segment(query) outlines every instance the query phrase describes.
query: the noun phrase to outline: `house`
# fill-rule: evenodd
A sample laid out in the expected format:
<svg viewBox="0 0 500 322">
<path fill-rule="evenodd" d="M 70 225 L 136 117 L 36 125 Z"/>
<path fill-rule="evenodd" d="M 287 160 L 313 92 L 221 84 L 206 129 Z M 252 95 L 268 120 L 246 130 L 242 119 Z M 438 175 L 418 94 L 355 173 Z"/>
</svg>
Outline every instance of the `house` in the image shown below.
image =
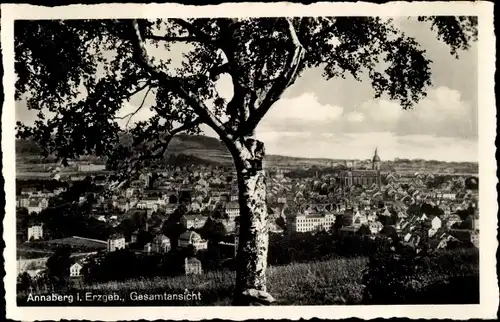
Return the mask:
<svg viewBox="0 0 500 322">
<path fill-rule="evenodd" d="M 188 229 L 192 228 L 197 229 L 202 228 L 205 224 L 208 217 L 203 216 L 199 215 L 183 215 L 180 220 L 180 223 L 183 224 L 186 229 Z"/>
<path fill-rule="evenodd" d="M 80 277 L 82 275 L 81 272 L 81 271 L 83 267 L 80 263 L 76 262 L 70 266 L 70 277 Z"/>
<path fill-rule="evenodd" d="M 436 230 L 442 227 L 442 220 L 437 216 L 435 216 L 431 221 L 431 225 L 432 229 Z"/>
<path fill-rule="evenodd" d="M 178 239 L 178 245 L 180 248 L 184 248 L 190 246 L 188 245 L 192 245 L 197 251 L 200 250 L 207 249 L 208 247 L 208 242 L 202 239 L 200 235 L 194 231 L 190 231 L 188 230 L 181 234 Z"/>
<path fill-rule="evenodd" d="M 112 252 L 117 250 L 124 249 L 125 247 L 125 239 L 123 235 L 119 234 L 117 234 L 110 236 L 107 241 L 107 250 L 108 252 Z"/>
<path fill-rule="evenodd" d="M 225 210 L 230 219 L 234 220 L 234 218 L 238 217 L 240 214 L 240 207 L 238 202 L 234 201 L 231 201 L 226 204 Z"/>
<path fill-rule="evenodd" d="M 408 234 L 404 235 L 403 239 L 405 242 L 409 242 L 412 236 L 412 234 L 410 233 L 406 233 Z"/>
<path fill-rule="evenodd" d="M 48 207 L 48 202 L 45 198 L 37 199 L 31 199 L 27 205 L 28 213 L 39 213 L 44 209 Z"/>
<path fill-rule="evenodd" d="M 368 226 L 370 230 L 371 234 L 378 234 L 383 228 L 383 226 L 381 222 L 379 221 L 371 221 L 373 222 L 369 222 Z"/>
<path fill-rule="evenodd" d="M 22 195 L 17 197 L 17 207 L 21 207 L 26 208 L 29 206 L 30 200 L 28 196 L 26 195 Z"/>
<path fill-rule="evenodd" d="M 136 207 L 142 209 L 152 209 L 153 211 L 157 211 L 161 201 L 159 197 L 145 197 L 137 203 Z"/>
<path fill-rule="evenodd" d="M 330 230 L 336 219 L 335 215 L 327 213 L 324 214 L 320 213 L 314 213 L 310 214 L 292 214 L 286 217 L 286 222 L 287 230 L 289 234 L 293 233 L 302 232 L 312 232 L 320 230 Z"/>
<path fill-rule="evenodd" d="M 130 208 L 130 204 L 125 200 L 120 200 L 113 203 L 115 207 L 121 210 L 122 211 L 127 212 Z"/>
<path fill-rule="evenodd" d="M 152 246 L 152 252 L 159 253 L 166 253 L 170 251 L 171 247 L 171 243 L 169 238 L 162 234 L 159 234 L 153 238 L 153 241 L 151 242 Z"/>
<path fill-rule="evenodd" d="M 368 225 L 368 219 L 366 215 L 362 214 L 359 211 L 355 214 L 353 222 L 353 226 L 358 229 L 363 225 Z"/>
<path fill-rule="evenodd" d="M 476 231 L 475 231 L 471 234 L 471 238 L 470 239 L 473 245 L 477 248 L 479 248 L 479 233 Z"/>
<path fill-rule="evenodd" d="M 28 241 L 34 239 L 32 240 L 37 240 L 43 238 L 43 227 L 40 223 L 40 225 L 33 225 L 29 227 L 28 228 Z"/>
<path fill-rule="evenodd" d="M 202 274 L 202 266 L 201 261 L 193 257 L 194 258 L 185 258 L 184 265 L 184 271 L 186 275 L 197 275 Z"/>
<path fill-rule="evenodd" d="M 197 201 L 193 201 L 190 205 L 189 208 L 191 211 L 196 212 L 201 211 L 202 207 L 201 203 Z"/>
<path fill-rule="evenodd" d="M 131 235 L 131 243 L 136 243 L 138 239 L 139 231 L 138 230 L 134 231 Z"/>
<path fill-rule="evenodd" d="M 165 207 L 165 214 L 169 215 L 173 213 L 176 210 L 177 206 L 176 204 L 167 204 Z"/>
<path fill-rule="evenodd" d="M 147 254 L 151 253 L 153 248 L 152 243 L 148 243 L 146 244 L 145 244 L 143 249 L 145 253 L 149 253 Z"/>
<path fill-rule="evenodd" d="M 126 189 L 125 190 L 125 197 L 127 198 L 131 198 L 134 194 L 134 188 L 128 188 Z"/>
</svg>

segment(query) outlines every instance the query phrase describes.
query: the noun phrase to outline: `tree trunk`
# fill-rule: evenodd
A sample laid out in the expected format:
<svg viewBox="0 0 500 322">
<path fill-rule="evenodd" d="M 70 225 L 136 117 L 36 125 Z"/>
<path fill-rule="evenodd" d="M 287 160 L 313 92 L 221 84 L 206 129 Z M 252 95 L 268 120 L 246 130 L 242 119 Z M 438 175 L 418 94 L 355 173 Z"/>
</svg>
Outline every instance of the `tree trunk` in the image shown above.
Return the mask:
<svg viewBox="0 0 500 322">
<path fill-rule="evenodd" d="M 234 301 L 234 305 L 267 305 L 275 300 L 266 291 L 266 275 L 268 244 L 268 215 L 266 201 L 266 183 L 265 172 L 263 168 L 264 147 L 263 143 L 251 138 L 245 138 L 241 143 L 234 146 L 233 155 L 237 172 L 239 192 L 240 215 L 239 220 L 239 242 L 236 261 L 237 267 L 236 287 Z"/>
</svg>

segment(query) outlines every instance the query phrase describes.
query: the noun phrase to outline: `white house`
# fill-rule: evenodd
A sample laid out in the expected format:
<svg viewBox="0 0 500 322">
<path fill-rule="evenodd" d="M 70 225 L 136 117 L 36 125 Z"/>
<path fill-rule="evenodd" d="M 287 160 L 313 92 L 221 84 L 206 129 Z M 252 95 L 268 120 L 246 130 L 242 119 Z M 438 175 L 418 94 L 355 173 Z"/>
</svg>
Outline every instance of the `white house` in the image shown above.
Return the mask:
<svg viewBox="0 0 500 322">
<path fill-rule="evenodd" d="M 28 240 L 32 240 L 30 239 L 37 240 L 43 238 L 43 229 L 42 225 L 33 225 L 29 227 L 28 228 Z"/>
<path fill-rule="evenodd" d="M 238 202 L 234 201 L 231 201 L 227 203 L 225 208 L 227 215 L 228 213 L 229 218 L 234 220 L 234 218 L 238 217 L 240 214 L 240 208 Z"/>
<path fill-rule="evenodd" d="M 83 267 L 80 263 L 77 262 L 70 266 L 70 277 L 80 277 L 81 275 L 81 271 Z"/>
<path fill-rule="evenodd" d="M 373 221 L 369 223 L 369 227 L 371 234 L 378 234 L 383 228 L 383 226 L 381 222 L 377 221 Z"/>
<path fill-rule="evenodd" d="M 107 250 L 108 252 L 112 252 L 117 250 L 124 249 L 125 247 L 125 239 L 123 235 L 121 235 L 117 234 L 110 237 L 107 242 Z"/>
<path fill-rule="evenodd" d="M 432 229 L 436 230 L 440 228 L 441 228 L 442 224 L 442 220 L 437 216 L 435 216 L 431 221 L 431 225 Z"/>
<path fill-rule="evenodd" d="M 179 236 L 178 241 L 178 245 L 180 248 L 184 248 L 189 246 L 190 245 L 195 246 L 193 247 L 197 250 L 207 249 L 208 247 L 208 242 L 202 239 L 200 235 L 197 233 L 193 231 L 186 231 Z"/>
</svg>

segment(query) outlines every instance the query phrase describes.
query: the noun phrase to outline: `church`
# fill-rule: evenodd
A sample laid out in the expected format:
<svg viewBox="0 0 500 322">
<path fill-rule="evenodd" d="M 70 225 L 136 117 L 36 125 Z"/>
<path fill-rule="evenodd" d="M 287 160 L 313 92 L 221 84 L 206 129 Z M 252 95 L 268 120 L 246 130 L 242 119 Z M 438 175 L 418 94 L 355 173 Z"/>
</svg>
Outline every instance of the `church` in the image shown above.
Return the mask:
<svg viewBox="0 0 500 322">
<path fill-rule="evenodd" d="M 371 169 L 355 169 L 351 168 L 347 170 L 341 172 L 339 175 L 340 184 L 342 188 L 351 186 L 356 185 L 362 185 L 369 186 L 375 184 L 380 187 L 381 183 L 381 176 L 380 172 L 381 160 L 378 154 L 377 148 L 376 147 L 374 155 L 372 159 L 372 164 Z"/>
</svg>

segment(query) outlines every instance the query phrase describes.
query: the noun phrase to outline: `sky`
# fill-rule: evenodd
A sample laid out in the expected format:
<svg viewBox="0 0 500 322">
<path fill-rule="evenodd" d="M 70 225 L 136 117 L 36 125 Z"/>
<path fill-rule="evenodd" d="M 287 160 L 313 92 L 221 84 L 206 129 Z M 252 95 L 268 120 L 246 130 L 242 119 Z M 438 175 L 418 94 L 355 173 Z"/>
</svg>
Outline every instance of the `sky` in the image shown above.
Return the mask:
<svg viewBox="0 0 500 322">
<path fill-rule="evenodd" d="M 412 110 L 402 110 L 397 101 L 374 99 L 370 81 L 359 82 L 351 78 L 326 80 L 321 75 L 321 69 L 307 69 L 274 105 L 258 126 L 256 136 L 266 144 L 266 153 L 300 157 L 344 159 L 367 159 L 373 156 L 374 149 L 378 148 L 379 155 L 382 159 L 391 160 L 395 158 L 416 158 L 449 161 L 478 161 L 478 108 L 477 103 L 478 81 L 478 62 L 477 43 L 469 51 L 461 52 L 458 59 L 451 55 L 448 46 L 438 40 L 427 24 L 407 19 L 399 19 L 395 22 L 403 32 L 416 39 L 427 52 L 427 57 L 432 61 L 431 68 L 433 86 L 427 90 L 427 97 L 414 106 Z M 31 124 L 36 117 L 36 112 L 28 111 L 24 102 L 17 102 L 16 109 L 16 120 Z M 143 94 L 125 103 L 119 114 L 124 115 L 135 110 L 142 100 Z M 231 96 L 231 78 L 227 75 L 220 79 L 217 85 L 219 92 Z M 146 120 L 153 114 L 145 107 L 134 117 L 134 121 Z M 216 137 L 215 132 L 203 125 L 204 134 Z M 179 46 L 178 53 L 185 51 L 186 47 Z"/>
</svg>

